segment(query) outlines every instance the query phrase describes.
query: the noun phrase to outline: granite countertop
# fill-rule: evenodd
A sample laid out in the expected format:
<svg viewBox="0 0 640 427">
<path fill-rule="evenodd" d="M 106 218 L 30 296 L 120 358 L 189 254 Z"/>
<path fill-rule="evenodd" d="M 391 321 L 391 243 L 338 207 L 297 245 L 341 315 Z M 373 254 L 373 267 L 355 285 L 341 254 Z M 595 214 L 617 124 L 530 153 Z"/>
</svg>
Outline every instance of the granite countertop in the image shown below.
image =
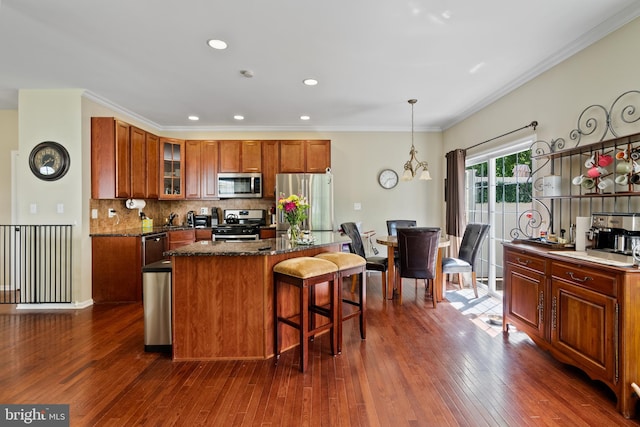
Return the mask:
<svg viewBox="0 0 640 427">
<path fill-rule="evenodd" d="M 309 244 L 302 244 L 292 245 L 281 232 L 276 238 L 257 240 L 252 240 L 241 242 L 209 241 L 202 241 L 168 251 L 163 254 L 166 256 L 240 256 L 263 255 L 271 255 L 305 250 L 310 248 L 327 246 L 339 243 L 351 243 L 349 237 L 338 232 L 325 232 L 313 232 L 314 241 Z"/>
<path fill-rule="evenodd" d="M 156 226 L 158 227 L 146 228 L 133 228 L 120 230 L 104 231 L 90 234 L 90 237 L 132 237 L 145 236 L 173 231 L 177 231 L 194 229 L 193 227 L 185 226 Z M 268 229 L 275 228 L 275 225 L 269 225 L 265 226 L 261 226 L 260 229 Z M 205 229 L 211 230 L 213 227 L 197 228 L 197 230 L 201 230 Z"/>
<path fill-rule="evenodd" d="M 99 232 L 90 234 L 90 237 L 106 236 L 107 237 L 130 237 L 145 236 L 173 231 L 177 231 L 184 230 L 194 229 L 193 227 L 183 226 L 156 226 L 158 227 L 146 228 L 142 228 L 142 227 L 118 230 L 106 231 Z"/>
</svg>

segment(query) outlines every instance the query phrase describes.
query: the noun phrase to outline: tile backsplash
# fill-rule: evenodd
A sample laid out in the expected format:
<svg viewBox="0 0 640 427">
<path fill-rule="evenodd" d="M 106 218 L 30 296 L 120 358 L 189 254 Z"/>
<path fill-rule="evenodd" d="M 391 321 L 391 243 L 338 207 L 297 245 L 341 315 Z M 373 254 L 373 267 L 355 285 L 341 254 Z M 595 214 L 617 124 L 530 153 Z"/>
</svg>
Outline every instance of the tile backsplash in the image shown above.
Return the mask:
<svg viewBox="0 0 640 427">
<path fill-rule="evenodd" d="M 187 212 L 192 210 L 199 214 L 202 208 L 207 208 L 207 214 L 211 215 L 211 210 L 215 207 L 219 209 L 221 216 L 225 209 L 263 209 L 267 211 L 267 225 L 270 219 L 269 210 L 276 202 L 266 199 L 226 199 L 224 200 L 206 200 L 202 201 L 194 200 L 171 201 L 145 200 L 146 205 L 142 210 L 147 218 L 152 218 L 154 227 L 160 227 L 166 224 L 169 214 L 173 212 L 177 214 L 174 225 L 181 225 L 186 223 Z M 115 232 L 133 229 L 142 228 L 142 219 L 139 215 L 138 209 L 128 209 L 125 205 L 125 199 L 113 199 L 109 200 L 99 199 L 91 199 L 90 204 L 90 210 L 96 209 L 99 218 L 90 220 L 90 234 Z M 116 215 L 111 218 L 107 217 L 109 208 L 116 210 Z"/>
</svg>

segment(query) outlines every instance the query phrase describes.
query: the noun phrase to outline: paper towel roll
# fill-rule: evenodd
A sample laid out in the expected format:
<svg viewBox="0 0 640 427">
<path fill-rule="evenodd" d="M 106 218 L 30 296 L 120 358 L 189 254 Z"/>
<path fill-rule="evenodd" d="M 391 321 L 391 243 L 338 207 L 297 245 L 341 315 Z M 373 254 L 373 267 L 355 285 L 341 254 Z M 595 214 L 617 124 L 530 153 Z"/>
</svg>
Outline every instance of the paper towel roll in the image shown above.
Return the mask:
<svg viewBox="0 0 640 427">
<path fill-rule="evenodd" d="M 576 220 L 575 250 L 582 252 L 586 251 L 586 234 L 591 227 L 591 217 L 577 217 Z"/>
<path fill-rule="evenodd" d="M 141 209 L 145 207 L 147 203 L 143 200 L 139 199 L 129 199 L 127 200 L 126 200 L 125 204 L 128 209 Z"/>
</svg>

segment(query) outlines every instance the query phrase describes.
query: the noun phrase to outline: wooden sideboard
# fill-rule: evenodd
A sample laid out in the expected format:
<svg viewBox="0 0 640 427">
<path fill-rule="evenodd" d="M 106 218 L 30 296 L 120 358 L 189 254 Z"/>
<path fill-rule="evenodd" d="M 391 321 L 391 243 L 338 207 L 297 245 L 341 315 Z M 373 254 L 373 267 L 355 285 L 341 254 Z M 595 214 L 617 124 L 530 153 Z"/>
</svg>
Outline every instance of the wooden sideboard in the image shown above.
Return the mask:
<svg viewBox="0 0 640 427">
<path fill-rule="evenodd" d="M 538 345 L 562 362 L 581 368 L 590 378 L 604 382 L 617 396 L 617 409 L 627 418 L 633 417 L 637 398 L 632 389 L 631 383 L 640 381 L 640 269 L 623 268 L 574 259 L 551 253 L 545 248 L 525 244 L 504 243 L 504 276 L 503 331 L 507 332 L 510 324 L 524 332 Z"/>
</svg>

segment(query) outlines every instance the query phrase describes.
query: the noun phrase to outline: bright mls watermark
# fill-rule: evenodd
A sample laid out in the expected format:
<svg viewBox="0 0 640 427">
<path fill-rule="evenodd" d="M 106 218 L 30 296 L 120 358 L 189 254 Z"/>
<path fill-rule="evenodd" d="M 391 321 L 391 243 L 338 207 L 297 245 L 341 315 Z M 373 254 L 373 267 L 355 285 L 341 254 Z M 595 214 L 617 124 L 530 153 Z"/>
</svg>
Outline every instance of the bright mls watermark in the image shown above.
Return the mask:
<svg viewBox="0 0 640 427">
<path fill-rule="evenodd" d="M 36 405 L 24 404 L 20 405 L 16 404 L 0 404 L 0 426 L 24 426 L 69 427 L 69 404 Z"/>
</svg>

